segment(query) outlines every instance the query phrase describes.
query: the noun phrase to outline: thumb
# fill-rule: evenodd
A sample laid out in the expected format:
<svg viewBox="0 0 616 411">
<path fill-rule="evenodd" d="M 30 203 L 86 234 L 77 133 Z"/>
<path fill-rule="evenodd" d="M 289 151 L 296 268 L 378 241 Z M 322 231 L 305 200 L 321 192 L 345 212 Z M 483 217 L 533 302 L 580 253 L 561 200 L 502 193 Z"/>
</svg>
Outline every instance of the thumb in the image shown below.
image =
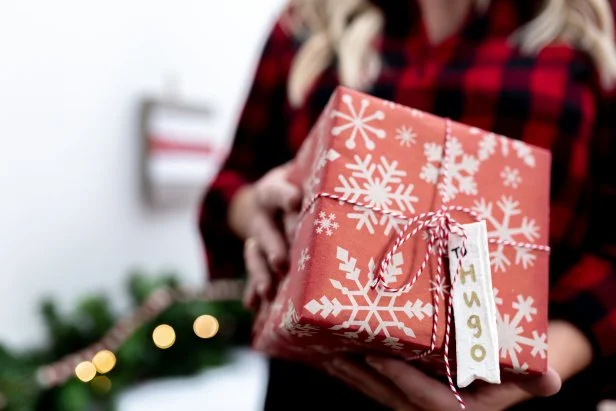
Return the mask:
<svg viewBox="0 0 616 411">
<path fill-rule="evenodd" d="M 285 183 L 285 189 L 283 194 L 282 192 L 282 206 L 283 210 L 290 213 L 299 210 L 301 203 L 302 197 L 302 193 L 299 187 L 290 183 Z"/>
<path fill-rule="evenodd" d="M 259 201 L 264 207 L 270 210 L 277 210 L 282 209 L 283 211 L 290 212 L 296 210 L 301 205 L 301 190 L 296 186 L 284 180 L 280 180 L 274 184 L 264 185 L 259 193 Z"/>
<path fill-rule="evenodd" d="M 543 397 L 551 396 L 559 392 L 562 382 L 558 373 L 550 367 L 544 375 L 532 381 L 522 382 L 518 383 L 518 386 L 532 395 Z"/>
</svg>

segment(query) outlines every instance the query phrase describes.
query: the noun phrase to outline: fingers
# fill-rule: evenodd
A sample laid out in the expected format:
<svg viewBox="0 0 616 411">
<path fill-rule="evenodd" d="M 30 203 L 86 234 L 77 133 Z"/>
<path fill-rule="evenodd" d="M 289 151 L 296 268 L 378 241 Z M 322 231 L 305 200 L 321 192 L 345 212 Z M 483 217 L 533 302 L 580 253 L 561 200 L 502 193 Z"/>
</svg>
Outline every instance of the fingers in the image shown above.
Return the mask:
<svg viewBox="0 0 616 411">
<path fill-rule="evenodd" d="M 405 399 L 403 394 L 392 385 L 385 382 L 378 375 L 366 368 L 347 360 L 337 359 L 325 366 L 328 372 L 353 387 L 386 406 L 398 411 L 412 411 L 416 408 L 411 408 L 411 406 Z"/>
<path fill-rule="evenodd" d="M 257 308 L 259 299 L 267 300 L 271 294 L 272 290 L 272 276 L 270 272 L 266 261 L 257 241 L 253 238 L 250 238 L 245 242 L 244 253 L 245 264 L 249 274 L 249 278 L 244 297 L 244 303 L 247 308 Z"/>
<path fill-rule="evenodd" d="M 518 385 L 511 383 L 503 383 L 499 384 L 487 384 L 478 388 L 473 394 L 473 398 L 489 410 L 504 410 L 509 408 L 514 405 L 532 398 L 532 396 L 523 390 Z"/>
<path fill-rule="evenodd" d="M 246 243 L 244 255 L 249 278 L 244 297 L 244 304 L 248 307 L 254 308 L 258 303 L 259 297 L 268 300 L 272 294 L 274 274 L 283 275 L 288 269 L 288 245 L 287 238 L 292 239 L 296 228 L 297 211 L 301 203 L 301 189 L 287 181 L 289 166 L 282 166 L 271 171 L 260 180 L 251 191 L 251 212 L 246 221 L 246 234 L 251 238 Z M 280 211 L 286 217 L 280 222 Z"/>
<path fill-rule="evenodd" d="M 283 222 L 287 243 L 290 244 L 292 243 L 295 236 L 296 231 L 298 223 L 299 213 L 297 212 L 290 212 L 284 214 L 283 218 Z"/>
<path fill-rule="evenodd" d="M 250 234 L 256 238 L 266 256 L 270 266 L 275 273 L 280 274 L 285 273 L 288 269 L 288 261 L 287 238 L 292 239 L 295 228 L 295 216 L 299 210 L 302 197 L 301 189 L 287 180 L 289 166 L 281 166 L 271 171 L 256 183 L 254 193 L 254 199 L 257 212 L 249 223 L 251 227 Z M 279 220 L 281 211 L 283 216 L 283 221 Z"/>
<path fill-rule="evenodd" d="M 522 382 L 518 383 L 518 386 L 527 392 L 535 396 L 550 396 L 559 392 L 562 384 L 562 381 L 558 373 L 550 367 L 545 375 L 542 376 L 535 380 Z"/>
<path fill-rule="evenodd" d="M 555 394 L 560 389 L 561 381 L 560 377 L 551 367 L 545 375 L 534 380 L 526 381 L 515 383 L 505 383 L 497 385 L 487 385 L 479 389 L 475 395 L 475 398 L 487 406 L 491 409 L 506 409 L 513 405 L 529 399 L 535 396 L 547 396 Z"/>
<path fill-rule="evenodd" d="M 260 205 L 271 212 L 282 210 L 287 212 L 299 210 L 302 198 L 301 188 L 289 182 L 286 177 L 288 172 L 286 167 L 275 169 L 261 179 L 257 185 L 257 200 Z"/>
<path fill-rule="evenodd" d="M 256 287 L 254 282 L 249 279 L 247 283 L 245 288 L 242 302 L 244 306 L 248 309 L 256 309 L 258 304 L 257 305 L 257 300 Z"/>
<path fill-rule="evenodd" d="M 302 198 L 302 192 L 299 187 L 298 187 L 289 183 L 285 185 L 284 192 L 281 193 L 281 201 L 282 207 L 284 211 L 289 212 L 297 211 L 300 209 Z"/>
<path fill-rule="evenodd" d="M 284 211 L 293 211 L 299 208 L 301 200 L 301 192 L 299 188 L 292 184 L 282 180 L 277 184 L 263 185 L 258 192 L 259 195 L 258 200 L 262 206 L 271 211 L 276 211 L 281 209 Z"/>
<path fill-rule="evenodd" d="M 266 256 L 269 266 L 274 273 L 280 274 L 285 273 L 288 269 L 288 247 L 283 234 L 273 219 L 266 215 L 261 214 L 253 217 L 252 230 L 252 235 L 256 240 L 263 254 Z"/>
<path fill-rule="evenodd" d="M 262 300 L 259 305 L 259 310 L 256 315 L 254 320 L 253 329 L 252 327 L 253 332 L 260 330 L 262 330 L 266 323 L 268 319 L 270 311 L 270 305 L 268 301 Z"/>
<path fill-rule="evenodd" d="M 390 380 L 404 393 L 409 402 L 417 405 L 426 410 L 456 410 L 460 408 L 459 404 L 447 386 L 412 366 L 402 361 L 392 359 L 375 357 L 367 357 L 366 362 L 381 374 Z"/>
</svg>

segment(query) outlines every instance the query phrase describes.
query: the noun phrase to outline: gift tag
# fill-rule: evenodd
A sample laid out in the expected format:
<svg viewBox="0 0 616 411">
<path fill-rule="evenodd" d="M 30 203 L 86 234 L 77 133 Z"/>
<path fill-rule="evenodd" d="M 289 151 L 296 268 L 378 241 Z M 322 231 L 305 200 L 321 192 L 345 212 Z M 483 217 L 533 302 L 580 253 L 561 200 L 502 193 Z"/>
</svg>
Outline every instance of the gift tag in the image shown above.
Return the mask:
<svg viewBox="0 0 616 411">
<path fill-rule="evenodd" d="M 462 225 L 467 235 L 466 239 L 454 234 L 449 236 L 449 262 L 452 284 L 457 271 L 458 273 L 453 292 L 453 307 L 455 326 L 457 369 L 457 386 L 463 389 L 477 379 L 496 384 L 500 384 L 499 351 L 496 318 L 496 306 L 493 294 L 487 232 L 485 221 Z M 462 266 L 458 272 L 460 261 Z"/>
</svg>

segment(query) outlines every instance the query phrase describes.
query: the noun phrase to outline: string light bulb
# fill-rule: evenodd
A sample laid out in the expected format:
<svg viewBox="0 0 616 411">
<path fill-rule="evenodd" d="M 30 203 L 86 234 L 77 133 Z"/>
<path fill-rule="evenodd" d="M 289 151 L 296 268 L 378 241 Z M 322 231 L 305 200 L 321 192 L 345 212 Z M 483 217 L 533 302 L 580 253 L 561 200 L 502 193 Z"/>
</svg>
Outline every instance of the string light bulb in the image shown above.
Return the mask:
<svg viewBox="0 0 616 411">
<path fill-rule="evenodd" d="M 96 375 L 96 368 L 92 362 L 88 361 L 85 361 L 78 364 L 75 368 L 75 374 L 80 381 L 84 382 L 88 382 L 92 380 Z"/>
<path fill-rule="evenodd" d="M 213 316 L 209 315 L 201 315 L 194 321 L 193 328 L 194 331 L 197 336 L 203 339 L 213 338 L 218 332 L 219 328 L 219 323 L 217 319 Z"/>
<path fill-rule="evenodd" d="M 92 361 L 97 370 L 101 374 L 105 374 L 111 371 L 115 367 L 116 363 L 116 357 L 111 351 L 107 350 L 102 350 L 97 353 L 94 357 Z"/>
<path fill-rule="evenodd" d="M 112 384 L 110 379 L 106 376 L 102 376 L 98 375 L 91 382 L 91 387 L 94 392 L 100 395 L 106 394 L 111 391 Z"/>
<path fill-rule="evenodd" d="M 176 335 L 174 329 L 170 326 L 166 324 L 161 324 L 154 329 L 152 336 L 154 343 L 158 348 L 163 349 L 167 349 L 171 347 L 175 343 Z"/>
</svg>

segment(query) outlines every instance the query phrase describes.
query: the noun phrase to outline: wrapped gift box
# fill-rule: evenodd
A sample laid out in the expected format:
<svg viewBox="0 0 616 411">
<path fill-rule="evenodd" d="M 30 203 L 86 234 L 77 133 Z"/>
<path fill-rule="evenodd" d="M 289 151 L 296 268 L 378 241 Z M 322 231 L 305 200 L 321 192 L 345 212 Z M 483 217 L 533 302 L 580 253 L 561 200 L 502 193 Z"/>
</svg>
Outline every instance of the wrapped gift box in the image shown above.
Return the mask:
<svg viewBox="0 0 616 411">
<path fill-rule="evenodd" d="M 451 214 L 461 225 L 484 219 L 490 241 L 489 254 L 496 314 L 500 367 L 504 372 L 535 375 L 545 373 L 547 366 L 547 307 L 549 251 L 547 247 L 549 232 L 550 155 L 547 151 L 485 131 L 452 122 L 448 136 L 444 119 L 341 87 L 337 89 L 295 159 L 293 179 L 304 188 L 304 208 L 291 252 L 291 269 L 279 288 L 275 301 L 262 312 L 254 343 L 255 348 L 273 356 L 317 363 L 341 352 L 376 353 L 408 358 L 430 350 L 436 318 L 435 348 L 425 362 L 442 362 L 448 297 L 450 282 L 447 274 L 437 276 L 439 255 L 432 253 L 424 270 L 410 290 L 394 291 L 372 286 L 381 264 L 407 222 L 415 216 L 451 206 L 468 211 Z M 403 287 L 420 267 L 428 251 L 429 226 L 400 245 L 393 255 L 381 282 L 393 288 Z M 449 356 L 455 360 L 453 348 Z"/>
</svg>

